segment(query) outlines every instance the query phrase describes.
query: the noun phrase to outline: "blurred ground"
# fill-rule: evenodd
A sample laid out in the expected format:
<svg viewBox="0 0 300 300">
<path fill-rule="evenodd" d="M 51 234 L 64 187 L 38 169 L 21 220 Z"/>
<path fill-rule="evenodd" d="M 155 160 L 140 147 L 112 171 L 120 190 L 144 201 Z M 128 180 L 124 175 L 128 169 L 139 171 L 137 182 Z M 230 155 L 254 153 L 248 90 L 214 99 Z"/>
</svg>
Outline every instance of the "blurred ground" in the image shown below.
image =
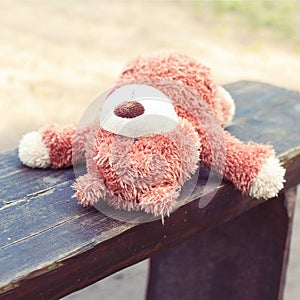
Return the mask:
<svg viewBox="0 0 300 300">
<path fill-rule="evenodd" d="M 136 55 L 162 49 L 177 49 L 209 65 L 219 83 L 226 83 L 242 79 L 259 80 L 294 89 L 298 89 L 300 69 L 299 59 L 300 55 L 289 51 L 284 40 L 274 45 L 268 41 L 268 35 L 248 33 L 243 30 L 242 26 L 230 26 L 232 22 L 227 18 L 221 23 L 211 18 L 205 19 L 198 13 L 194 13 L 192 6 L 185 2 L 160 2 L 106 1 L 37 1 L 11 1 L 0 0 L 0 57 L 1 61 L 0 82 L 0 108 L 2 121 L 0 127 L 0 151 L 17 146 L 17 142 L 23 133 L 36 128 L 47 122 L 77 122 L 86 107 L 98 93 L 111 86 L 125 63 Z"/>
<path fill-rule="evenodd" d="M 60 123 L 77 122 L 83 112 L 96 95 L 106 89 L 111 87 L 126 61 L 137 55 L 163 49 L 176 49 L 189 55 L 210 66 L 217 81 L 221 84 L 243 79 L 258 80 L 293 89 L 299 89 L 300 55 L 296 47 L 291 46 L 292 35 L 283 36 L 275 40 L 268 30 L 258 30 L 235 21 L 229 13 L 223 18 L 220 14 L 214 15 L 208 10 L 189 1 L 163 2 L 115 1 L 48 1 L 28 0 L 18 1 L 0 0 L 0 114 L 2 121 L 0 125 L 0 152 L 16 147 L 21 136 L 29 130 L 35 130 L 45 123 L 54 122 Z M 136 283 L 140 288 L 145 280 L 146 263 L 130 270 L 120 280 L 108 279 L 112 292 L 119 292 L 122 288 L 122 299 L 128 299 L 134 280 L 141 280 Z M 295 253 L 300 250 L 300 239 L 294 233 L 292 259 L 289 271 L 286 300 L 295 299 L 300 293 L 298 281 L 300 270 L 300 261 Z M 78 296 L 71 295 L 69 299 L 76 298 L 99 299 L 99 290 L 92 287 Z M 140 294 L 136 297 L 131 295 L 129 299 L 142 299 Z M 118 299 L 112 295 L 110 299 Z M 126 278 L 130 278 L 126 284 Z"/>
</svg>

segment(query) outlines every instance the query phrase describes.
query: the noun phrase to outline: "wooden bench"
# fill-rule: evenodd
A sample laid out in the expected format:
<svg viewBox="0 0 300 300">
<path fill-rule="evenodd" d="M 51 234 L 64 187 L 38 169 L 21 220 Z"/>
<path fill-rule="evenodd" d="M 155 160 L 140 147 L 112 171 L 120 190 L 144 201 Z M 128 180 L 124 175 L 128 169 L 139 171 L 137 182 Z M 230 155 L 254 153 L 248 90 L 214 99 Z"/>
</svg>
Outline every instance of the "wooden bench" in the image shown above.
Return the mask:
<svg viewBox="0 0 300 300">
<path fill-rule="evenodd" d="M 300 183 L 300 97 L 299 93 L 261 83 L 241 81 L 227 86 L 237 103 L 237 112 L 234 123 L 228 130 L 244 141 L 269 142 L 274 145 L 279 156 L 287 169 L 285 187 L 278 197 L 268 201 L 254 200 L 242 195 L 226 182 L 222 182 L 213 199 L 205 208 L 199 208 L 199 188 L 194 191 L 192 200 L 177 210 L 162 224 L 160 220 L 142 224 L 130 224 L 108 218 L 93 208 L 81 208 L 72 197 L 74 174 L 72 168 L 57 171 L 32 169 L 22 166 L 18 159 L 16 150 L 0 155 L 0 299 L 56 299 L 87 286 L 119 270 L 151 256 L 148 292 L 148 299 L 217 299 L 256 299 L 282 299 L 288 256 L 295 197 L 295 186 Z"/>
</svg>

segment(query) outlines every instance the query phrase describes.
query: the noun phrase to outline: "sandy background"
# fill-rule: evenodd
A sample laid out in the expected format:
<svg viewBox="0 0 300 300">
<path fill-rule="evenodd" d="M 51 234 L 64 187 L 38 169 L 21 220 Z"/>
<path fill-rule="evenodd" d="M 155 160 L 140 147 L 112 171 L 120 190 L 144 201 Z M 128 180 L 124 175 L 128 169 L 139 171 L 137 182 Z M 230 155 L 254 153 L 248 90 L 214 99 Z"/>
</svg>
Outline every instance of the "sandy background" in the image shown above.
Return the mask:
<svg viewBox="0 0 300 300">
<path fill-rule="evenodd" d="M 176 49 L 189 55 L 210 66 L 218 83 L 226 83 L 243 79 L 259 80 L 294 89 L 298 89 L 300 69 L 299 54 L 286 50 L 284 41 L 279 44 L 267 43 L 268 35 L 257 37 L 241 30 L 237 31 L 227 24 L 203 20 L 194 14 L 191 6 L 183 2 L 155 2 L 115 1 L 10 1 L 0 0 L 1 9 L 0 14 L 0 109 L 2 121 L 0 127 L 0 151 L 15 147 L 21 135 L 48 122 L 56 122 L 60 123 L 77 122 L 87 106 L 97 94 L 112 86 L 125 63 L 136 55 L 162 49 Z"/>
<path fill-rule="evenodd" d="M 88 105 L 96 95 L 111 86 L 126 62 L 137 55 L 163 49 L 176 49 L 189 55 L 210 66 L 218 83 L 222 84 L 244 79 L 262 81 L 293 89 L 299 89 L 300 54 L 292 50 L 284 40 L 273 42 L 266 33 L 257 34 L 232 25 L 230 19 L 221 24 L 218 20 L 201 18 L 194 13 L 192 6 L 183 1 L 179 2 L 93 1 L 10 1 L 0 0 L 0 113 L 1 117 L 0 130 L 0 152 L 16 147 L 21 136 L 28 131 L 38 129 L 41 125 L 51 122 L 64 123 L 77 122 Z M 111 296 L 104 299 L 141 299 L 145 282 L 147 265 L 144 263 L 114 276 L 80 294 L 71 295 L 68 299 L 99 299 L 99 293 L 107 288 Z M 294 299 L 300 291 L 298 280 L 300 276 L 300 262 L 297 254 L 300 248 L 300 242 L 295 233 L 293 240 L 293 249 L 288 279 L 286 299 Z M 132 289 L 133 280 L 138 280 L 139 289 Z M 133 294 L 137 290 L 141 291 L 137 295 Z M 119 293 L 120 297 L 112 293 Z"/>
</svg>

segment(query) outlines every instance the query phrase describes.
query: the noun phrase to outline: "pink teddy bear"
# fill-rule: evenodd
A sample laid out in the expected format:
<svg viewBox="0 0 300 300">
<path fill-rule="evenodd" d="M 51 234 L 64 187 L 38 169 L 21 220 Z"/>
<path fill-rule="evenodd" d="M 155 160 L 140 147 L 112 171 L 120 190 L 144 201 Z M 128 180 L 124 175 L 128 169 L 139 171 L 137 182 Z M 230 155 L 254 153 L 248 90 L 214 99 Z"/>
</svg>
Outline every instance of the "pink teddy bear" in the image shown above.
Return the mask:
<svg viewBox="0 0 300 300">
<path fill-rule="evenodd" d="M 110 205 L 118 209 L 142 211 L 161 217 L 168 216 L 175 206 L 182 186 L 196 171 L 200 163 L 215 171 L 233 184 L 239 191 L 252 197 L 266 199 L 276 196 L 283 187 L 285 171 L 276 157 L 272 146 L 253 143 L 245 144 L 223 129 L 230 123 L 235 111 L 234 101 L 227 91 L 214 83 L 210 71 L 207 67 L 184 55 L 174 52 L 160 52 L 153 55 L 138 57 L 126 66 L 114 88 L 107 97 L 98 121 L 85 128 L 76 131 L 75 126 L 58 127 L 54 125 L 42 127 L 39 131 L 26 134 L 20 142 L 19 149 L 19 158 L 26 165 L 33 168 L 63 168 L 85 158 L 87 165 L 87 174 L 79 177 L 73 185 L 78 202 L 85 206 L 95 204 L 99 199 L 103 199 Z M 133 100 L 125 97 L 131 89 L 136 91 L 136 96 Z M 157 97 L 148 97 L 144 90 L 153 92 Z"/>
</svg>

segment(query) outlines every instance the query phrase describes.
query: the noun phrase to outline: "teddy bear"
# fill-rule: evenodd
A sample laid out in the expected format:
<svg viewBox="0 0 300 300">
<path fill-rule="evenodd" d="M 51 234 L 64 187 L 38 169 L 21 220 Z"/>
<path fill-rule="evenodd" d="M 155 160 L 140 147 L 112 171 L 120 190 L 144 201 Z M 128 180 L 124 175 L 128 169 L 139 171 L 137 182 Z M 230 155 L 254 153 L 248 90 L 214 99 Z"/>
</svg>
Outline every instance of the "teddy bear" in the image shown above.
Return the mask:
<svg viewBox="0 0 300 300">
<path fill-rule="evenodd" d="M 229 92 L 215 83 L 208 67 L 185 55 L 174 51 L 165 51 L 147 55 L 140 56 L 128 63 L 124 68 L 114 86 L 107 95 L 99 117 L 86 127 L 48 125 L 35 132 L 26 133 L 19 143 L 19 157 L 22 163 L 33 168 L 64 168 L 82 160 L 86 161 L 87 173 L 77 178 L 73 186 L 78 202 L 84 206 L 93 205 L 101 198 L 114 208 L 129 211 L 143 211 L 163 218 L 173 212 L 183 184 L 196 172 L 200 164 L 215 172 L 234 185 L 236 189 L 254 198 L 268 199 L 276 196 L 283 187 L 285 170 L 276 156 L 273 147 L 252 142 L 246 144 L 230 134 L 225 128 L 231 123 L 235 112 L 235 103 Z"/>
</svg>

